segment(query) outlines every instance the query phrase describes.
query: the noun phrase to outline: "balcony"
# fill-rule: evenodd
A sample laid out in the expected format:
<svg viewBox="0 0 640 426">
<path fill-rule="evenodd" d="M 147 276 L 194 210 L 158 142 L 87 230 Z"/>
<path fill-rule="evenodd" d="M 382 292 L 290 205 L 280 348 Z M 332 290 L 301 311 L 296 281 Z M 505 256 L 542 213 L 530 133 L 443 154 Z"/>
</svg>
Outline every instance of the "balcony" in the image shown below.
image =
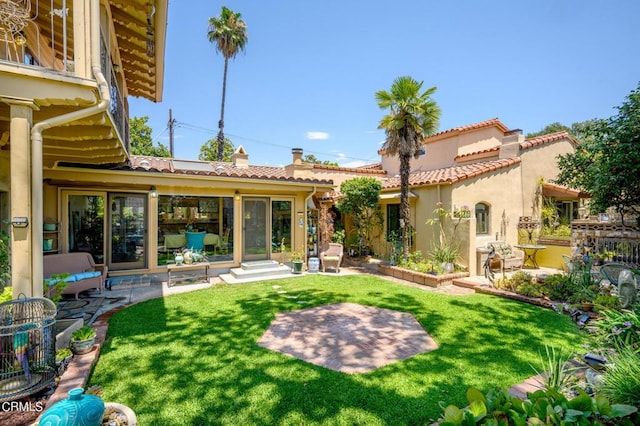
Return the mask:
<svg viewBox="0 0 640 426">
<path fill-rule="evenodd" d="M 0 0 L 0 76 L 6 88 L 0 95 L 4 98 L 33 99 L 37 107 L 34 111 L 35 122 L 96 104 L 99 100 L 91 53 L 95 46 L 99 46 L 100 69 L 109 87 L 110 105 L 102 117 L 94 116 L 64 128 L 56 128 L 46 132 L 43 150 L 45 161 L 54 164 L 58 162 L 104 164 L 126 160 L 129 145 L 128 124 L 128 106 L 125 94 L 157 101 L 161 100 L 162 76 L 162 59 L 164 46 L 167 0 L 111 0 L 107 2 L 94 0 Z M 97 45 L 92 38 L 90 13 L 93 3 L 100 4 L 100 39 Z M 9 122 L 0 120 L 0 135 L 9 133 Z M 9 117 L 6 105 L 0 105 L 0 116 Z"/>
</svg>

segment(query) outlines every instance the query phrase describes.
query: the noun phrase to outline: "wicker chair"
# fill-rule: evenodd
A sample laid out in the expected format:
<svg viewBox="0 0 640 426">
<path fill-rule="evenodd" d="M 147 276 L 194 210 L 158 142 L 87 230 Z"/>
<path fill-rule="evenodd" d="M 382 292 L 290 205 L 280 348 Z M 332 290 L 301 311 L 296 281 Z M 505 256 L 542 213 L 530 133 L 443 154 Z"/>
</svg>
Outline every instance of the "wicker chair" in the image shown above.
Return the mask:
<svg viewBox="0 0 640 426">
<path fill-rule="evenodd" d="M 339 274 L 340 270 L 340 267 L 343 255 L 343 248 L 342 244 L 334 243 L 324 244 L 320 253 L 320 259 L 322 267 L 322 272 L 326 272 L 326 268 L 331 268 L 335 269 Z"/>
<path fill-rule="evenodd" d="M 637 280 L 640 275 L 640 271 L 621 263 L 608 263 L 600 267 L 600 273 L 613 285 L 617 287 L 621 305 L 624 308 L 628 307 L 634 304 L 637 298 L 638 290 Z"/>
</svg>

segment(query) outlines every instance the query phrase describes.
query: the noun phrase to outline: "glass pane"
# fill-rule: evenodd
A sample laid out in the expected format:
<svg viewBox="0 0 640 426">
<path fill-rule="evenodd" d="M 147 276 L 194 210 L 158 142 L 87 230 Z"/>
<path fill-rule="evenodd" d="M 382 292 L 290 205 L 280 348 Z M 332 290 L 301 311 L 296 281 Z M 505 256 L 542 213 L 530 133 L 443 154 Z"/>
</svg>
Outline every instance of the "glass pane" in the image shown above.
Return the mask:
<svg viewBox="0 0 640 426">
<path fill-rule="evenodd" d="M 126 195 L 116 194 L 111 196 L 111 266 L 115 269 L 126 269 L 142 267 L 146 265 L 145 261 L 146 233 L 146 195 L 140 195 L 136 194 Z"/>
<path fill-rule="evenodd" d="M 261 259 L 267 259 L 268 252 L 267 245 L 267 199 L 253 199 L 245 198 L 243 201 L 243 231 L 244 242 L 243 246 L 244 252 L 244 259 L 254 260 Z"/>
<path fill-rule="evenodd" d="M 291 243 L 292 237 L 291 233 L 292 227 L 292 218 L 291 201 L 272 201 L 272 223 L 271 227 L 272 241 L 272 251 L 275 253 L 281 253 L 284 245 L 284 252 L 291 252 Z"/>
<path fill-rule="evenodd" d="M 105 264 L 104 251 L 104 210 L 105 200 L 103 195 L 68 195 L 68 215 L 69 233 L 68 238 L 69 248 L 69 252 L 87 252 L 91 253 L 96 264 Z"/>
<path fill-rule="evenodd" d="M 480 203 L 481 204 L 476 204 L 475 208 L 476 224 L 476 234 L 488 234 L 488 206 Z"/>
<path fill-rule="evenodd" d="M 388 204 L 387 207 L 387 241 L 396 241 L 401 234 L 400 223 L 400 204 Z"/>
<path fill-rule="evenodd" d="M 187 241 L 187 232 L 205 232 L 205 237 L 202 249 L 208 261 L 220 261 L 233 260 L 233 197 L 204 197 L 162 195 L 158 197 L 158 265 L 165 265 L 174 262 L 175 253 L 184 248 Z"/>
</svg>

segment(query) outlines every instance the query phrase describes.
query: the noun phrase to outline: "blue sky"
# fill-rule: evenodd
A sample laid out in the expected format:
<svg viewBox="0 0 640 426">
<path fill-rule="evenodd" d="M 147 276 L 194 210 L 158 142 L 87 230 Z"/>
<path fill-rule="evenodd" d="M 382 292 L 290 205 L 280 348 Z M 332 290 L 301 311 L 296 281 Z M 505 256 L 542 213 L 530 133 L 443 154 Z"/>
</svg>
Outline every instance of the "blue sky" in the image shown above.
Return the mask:
<svg viewBox="0 0 640 426">
<path fill-rule="evenodd" d="M 248 152 L 250 164 L 281 165 L 291 163 L 291 147 L 301 147 L 321 160 L 337 161 L 341 166 L 355 166 L 380 160 L 377 152 L 385 133 L 376 127 L 386 112 L 378 108 L 374 95 L 377 90 L 388 90 L 396 77 L 407 75 L 424 82 L 424 87 L 438 87 L 433 97 L 442 110 L 439 131 L 498 117 L 507 127 L 532 133 L 555 121 L 568 125 L 589 119 L 610 117 L 640 80 L 640 24 L 640 0 L 455 0 L 339 1 L 335 0 L 239 1 L 170 0 L 163 101 L 156 104 L 142 99 L 130 98 L 131 116 L 148 116 L 154 140 L 169 145 L 168 116 L 170 108 L 177 123 L 174 133 L 175 158 L 196 159 L 202 144 L 216 136 L 220 110 L 224 59 L 206 39 L 208 18 L 219 15 L 222 4 L 241 14 L 248 27 L 247 51 L 229 63 L 225 112 L 225 135 Z"/>
</svg>

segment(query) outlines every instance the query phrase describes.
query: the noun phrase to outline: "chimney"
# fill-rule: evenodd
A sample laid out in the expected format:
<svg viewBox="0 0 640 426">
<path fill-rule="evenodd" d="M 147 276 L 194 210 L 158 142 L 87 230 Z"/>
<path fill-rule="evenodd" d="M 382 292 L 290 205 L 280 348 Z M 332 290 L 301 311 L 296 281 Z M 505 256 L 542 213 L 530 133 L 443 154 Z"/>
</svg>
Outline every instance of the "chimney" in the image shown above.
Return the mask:
<svg viewBox="0 0 640 426">
<path fill-rule="evenodd" d="M 248 155 L 242 145 L 240 145 L 234 152 L 231 157 L 234 166 L 238 168 L 248 168 Z"/>
<path fill-rule="evenodd" d="M 295 178 L 313 178 L 313 164 L 308 163 L 304 163 L 302 159 L 303 155 L 303 148 L 292 148 L 292 154 L 293 160 L 292 164 L 285 166 L 285 169 L 287 176 Z"/>
<path fill-rule="evenodd" d="M 499 158 L 510 158 L 519 157 L 520 153 L 520 143 L 524 142 L 525 138 L 521 129 L 514 129 L 505 133 L 500 148 L 499 154 Z"/>
</svg>

